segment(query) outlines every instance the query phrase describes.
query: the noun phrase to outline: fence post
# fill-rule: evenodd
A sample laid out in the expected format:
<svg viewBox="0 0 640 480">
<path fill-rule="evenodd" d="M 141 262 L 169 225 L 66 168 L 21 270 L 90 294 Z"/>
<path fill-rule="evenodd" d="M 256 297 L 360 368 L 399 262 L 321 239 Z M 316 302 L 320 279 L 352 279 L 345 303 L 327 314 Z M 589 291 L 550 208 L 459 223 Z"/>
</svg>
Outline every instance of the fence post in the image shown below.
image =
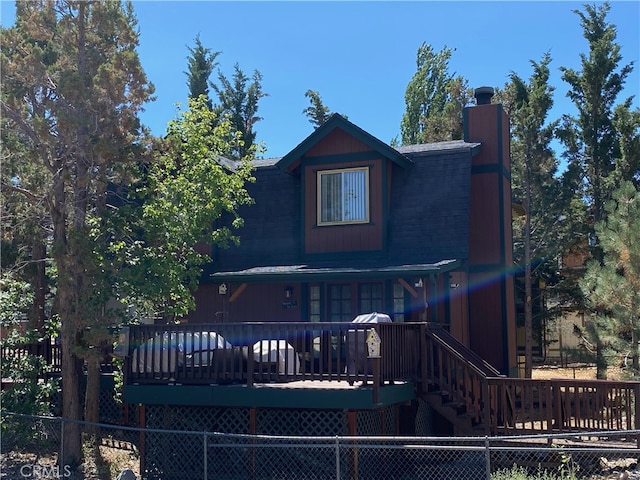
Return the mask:
<svg viewBox="0 0 640 480">
<path fill-rule="evenodd" d="M 639 429 L 640 415 L 640 384 L 636 383 L 633 388 L 634 396 L 633 401 L 634 407 L 634 421 L 632 427 L 637 430 Z M 636 444 L 637 448 L 640 448 L 640 434 L 636 438 Z"/>
<path fill-rule="evenodd" d="M 336 468 L 336 480 L 340 480 L 341 477 L 340 472 L 340 451 L 339 438 L 336 434 L 335 440 L 335 444 Z"/>
<path fill-rule="evenodd" d="M 61 429 L 60 446 L 59 463 L 59 467 L 64 470 L 64 457 L 63 459 L 64 453 L 64 418 L 61 417 Z"/>
<path fill-rule="evenodd" d="M 491 467 L 490 446 L 490 441 L 488 436 L 485 436 L 485 450 L 486 472 L 486 480 L 490 480 L 491 476 Z"/>
<path fill-rule="evenodd" d="M 204 466 L 203 464 L 204 470 L 204 480 L 208 480 L 208 474 L 207 467 L 208 469 L 207 444 L 207 434 L 205 431 L 203 434 L 203 452 Z"/>
</svg>

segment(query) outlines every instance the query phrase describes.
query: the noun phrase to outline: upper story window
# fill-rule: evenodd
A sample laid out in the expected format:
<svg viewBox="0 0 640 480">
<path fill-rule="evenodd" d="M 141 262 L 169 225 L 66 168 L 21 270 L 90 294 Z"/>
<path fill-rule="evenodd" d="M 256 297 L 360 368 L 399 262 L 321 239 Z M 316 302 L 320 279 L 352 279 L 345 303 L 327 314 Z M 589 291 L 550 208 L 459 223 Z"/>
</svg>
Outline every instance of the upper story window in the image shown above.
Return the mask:
<svg viewBox="0 0 640 480">
<path fill-rule="evenodd" d="M 349 223 L 369 223 L 369 167 L 360 168 L 319 171 L 317 175 L 318 183 L 318 225 L 329 225 Z"/>
</svg>

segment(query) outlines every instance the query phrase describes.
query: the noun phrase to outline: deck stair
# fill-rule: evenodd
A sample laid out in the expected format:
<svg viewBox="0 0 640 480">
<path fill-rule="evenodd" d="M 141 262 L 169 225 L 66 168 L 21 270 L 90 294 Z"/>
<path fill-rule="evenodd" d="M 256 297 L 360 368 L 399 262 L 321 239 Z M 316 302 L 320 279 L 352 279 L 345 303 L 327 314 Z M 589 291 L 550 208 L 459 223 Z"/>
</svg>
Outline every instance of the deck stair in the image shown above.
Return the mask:
<svg viewBox="0 0 640 480">
<path fill-rule="evenodd" d="M 556 433 L 607 430 L 634 430 L 640 415 L 640 382 L 573 379 L 559 379 L 543 380 L 506 377 L 486 362 L 439 325 L 429 324 L 426 330 L 422 359 L 424 371 L 421 396 L 432 408 L 451 423 L 455 434 L 484 435 L 539 433 Z"/>
<path fill-rule="evenodd" d="M 500 372 L 463 344 L 441 326 L 436 324 L 430 324 L 426 332 L 426 354 L 428 369 L 426 390 L 423 394 L 423 398 L 434 410 L 451 423 L 456 434 L 473 434 L 484 433 L 485 428 L 480 415 L 480 390 L 487 378 L 503 377 Z"/>
</svg>

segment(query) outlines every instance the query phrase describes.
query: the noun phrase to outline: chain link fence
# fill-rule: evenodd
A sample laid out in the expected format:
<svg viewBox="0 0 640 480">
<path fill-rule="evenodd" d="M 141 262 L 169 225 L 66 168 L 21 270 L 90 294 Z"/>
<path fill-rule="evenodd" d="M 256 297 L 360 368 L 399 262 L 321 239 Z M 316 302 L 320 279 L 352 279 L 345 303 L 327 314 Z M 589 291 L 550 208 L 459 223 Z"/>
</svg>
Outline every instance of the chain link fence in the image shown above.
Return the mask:
<svg viewBox="0 0 640 480">
<path fill-rule="evenodd" d="M 102 424 L 83 424 L 99 427 L 98 448 L 102 465 L 84 465 L 76 470 L 65 464 L 59 450 L 68 421 L 55 417 L 24 416 L 2 412 L 1 474 L 3 479 L 46 478 L 94 479 L 115 478 L 121 469 L 130 468 L 138 479 L 249 480 L 394 480 L 437 479 L 501 480 L 512 479 L 577 479 L 602 480 L 616 478 L 640 479 L 638 438 L 640 431 L 608 432 L 537 436 L 485 437 L 276 436 L 231 434 L 175 430 L 145 429 Z"/>
</svg>

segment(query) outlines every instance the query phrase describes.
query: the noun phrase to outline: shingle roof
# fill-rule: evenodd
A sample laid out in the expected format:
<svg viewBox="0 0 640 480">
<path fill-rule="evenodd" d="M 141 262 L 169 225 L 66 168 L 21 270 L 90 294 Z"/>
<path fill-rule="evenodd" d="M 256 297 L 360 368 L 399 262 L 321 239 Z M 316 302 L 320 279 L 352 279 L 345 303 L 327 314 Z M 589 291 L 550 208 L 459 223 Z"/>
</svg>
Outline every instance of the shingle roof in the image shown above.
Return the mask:
<svg viewBox="0 0 640 480">
<path fill-rule="evenodd" d="M 468 150 L 474 150 L 480 146 L 480 143 L 474 143 L 466 142 L 463 140 L 453 140 L 455 141 L 450 141 L 411 145 L 396 147 L 396 150 L 403 154 L 410 156 L 413 154 L 435 154 L 443 152 L 450 152 L 459 150 L 463 151 Z"/>
<path fill-rule="evenodd" d="M 480 144 L 455 141 L 402 147 L 398 149 L 413 162 L 409 169 L 394 167 L 390 194 L 387 252 L 366 259 L 343 259 L 335 262 L 319 261 L 311 263 L 302 260 L 302 209 L 300 205 L 302 194 L 301 177 L 284 174 L 277 166 L 278 159 L 262 159 L 254 161 L 256 182 L 248 185 L 249 193 L 255 201 L 254 205 L 242 207 L 239 213 L 245 224 L 239 231 L 240 246 L 218 251 L 205 276 L 215 272 L 235 272 L 242 278 L 252 274 L 257 278 L 286 274 L 296 275 L 312 273 L 321 274 L 320 268 L 333 269 L 337 275 L 340 268 L 381 269 L 412 265 L 425 269 L 442 261 L 464 261 L 468 255 L 468 240 L 471 158 Z M 304 265 L 304 270 L 299 270 L 299 265 Z"/>
<path fill-rule="evenodd" d="M 253 281 L 277 281 L 286 278 L 296 277 L 297 281 L 305 281 L 312 277 L 314 281 L 321 281 L 326 279 L 347 278 L 366 278 L 374 276 L 378 278 L 383 277 L 395 278 L 399 276 L 418 276 L 427 272 L 451 271 L 459 266 L 460 262 L 456 260 L 444 260 L 431 264 L 415 264 L 403 265 L 369 266 L 360 264 L 356 266 L 332 265 L 291 265 L 259 266 L 237 271 L 211 273 L 208 278 L 215 281 L 240 281 L 249 283 Z"/>
</svg>

